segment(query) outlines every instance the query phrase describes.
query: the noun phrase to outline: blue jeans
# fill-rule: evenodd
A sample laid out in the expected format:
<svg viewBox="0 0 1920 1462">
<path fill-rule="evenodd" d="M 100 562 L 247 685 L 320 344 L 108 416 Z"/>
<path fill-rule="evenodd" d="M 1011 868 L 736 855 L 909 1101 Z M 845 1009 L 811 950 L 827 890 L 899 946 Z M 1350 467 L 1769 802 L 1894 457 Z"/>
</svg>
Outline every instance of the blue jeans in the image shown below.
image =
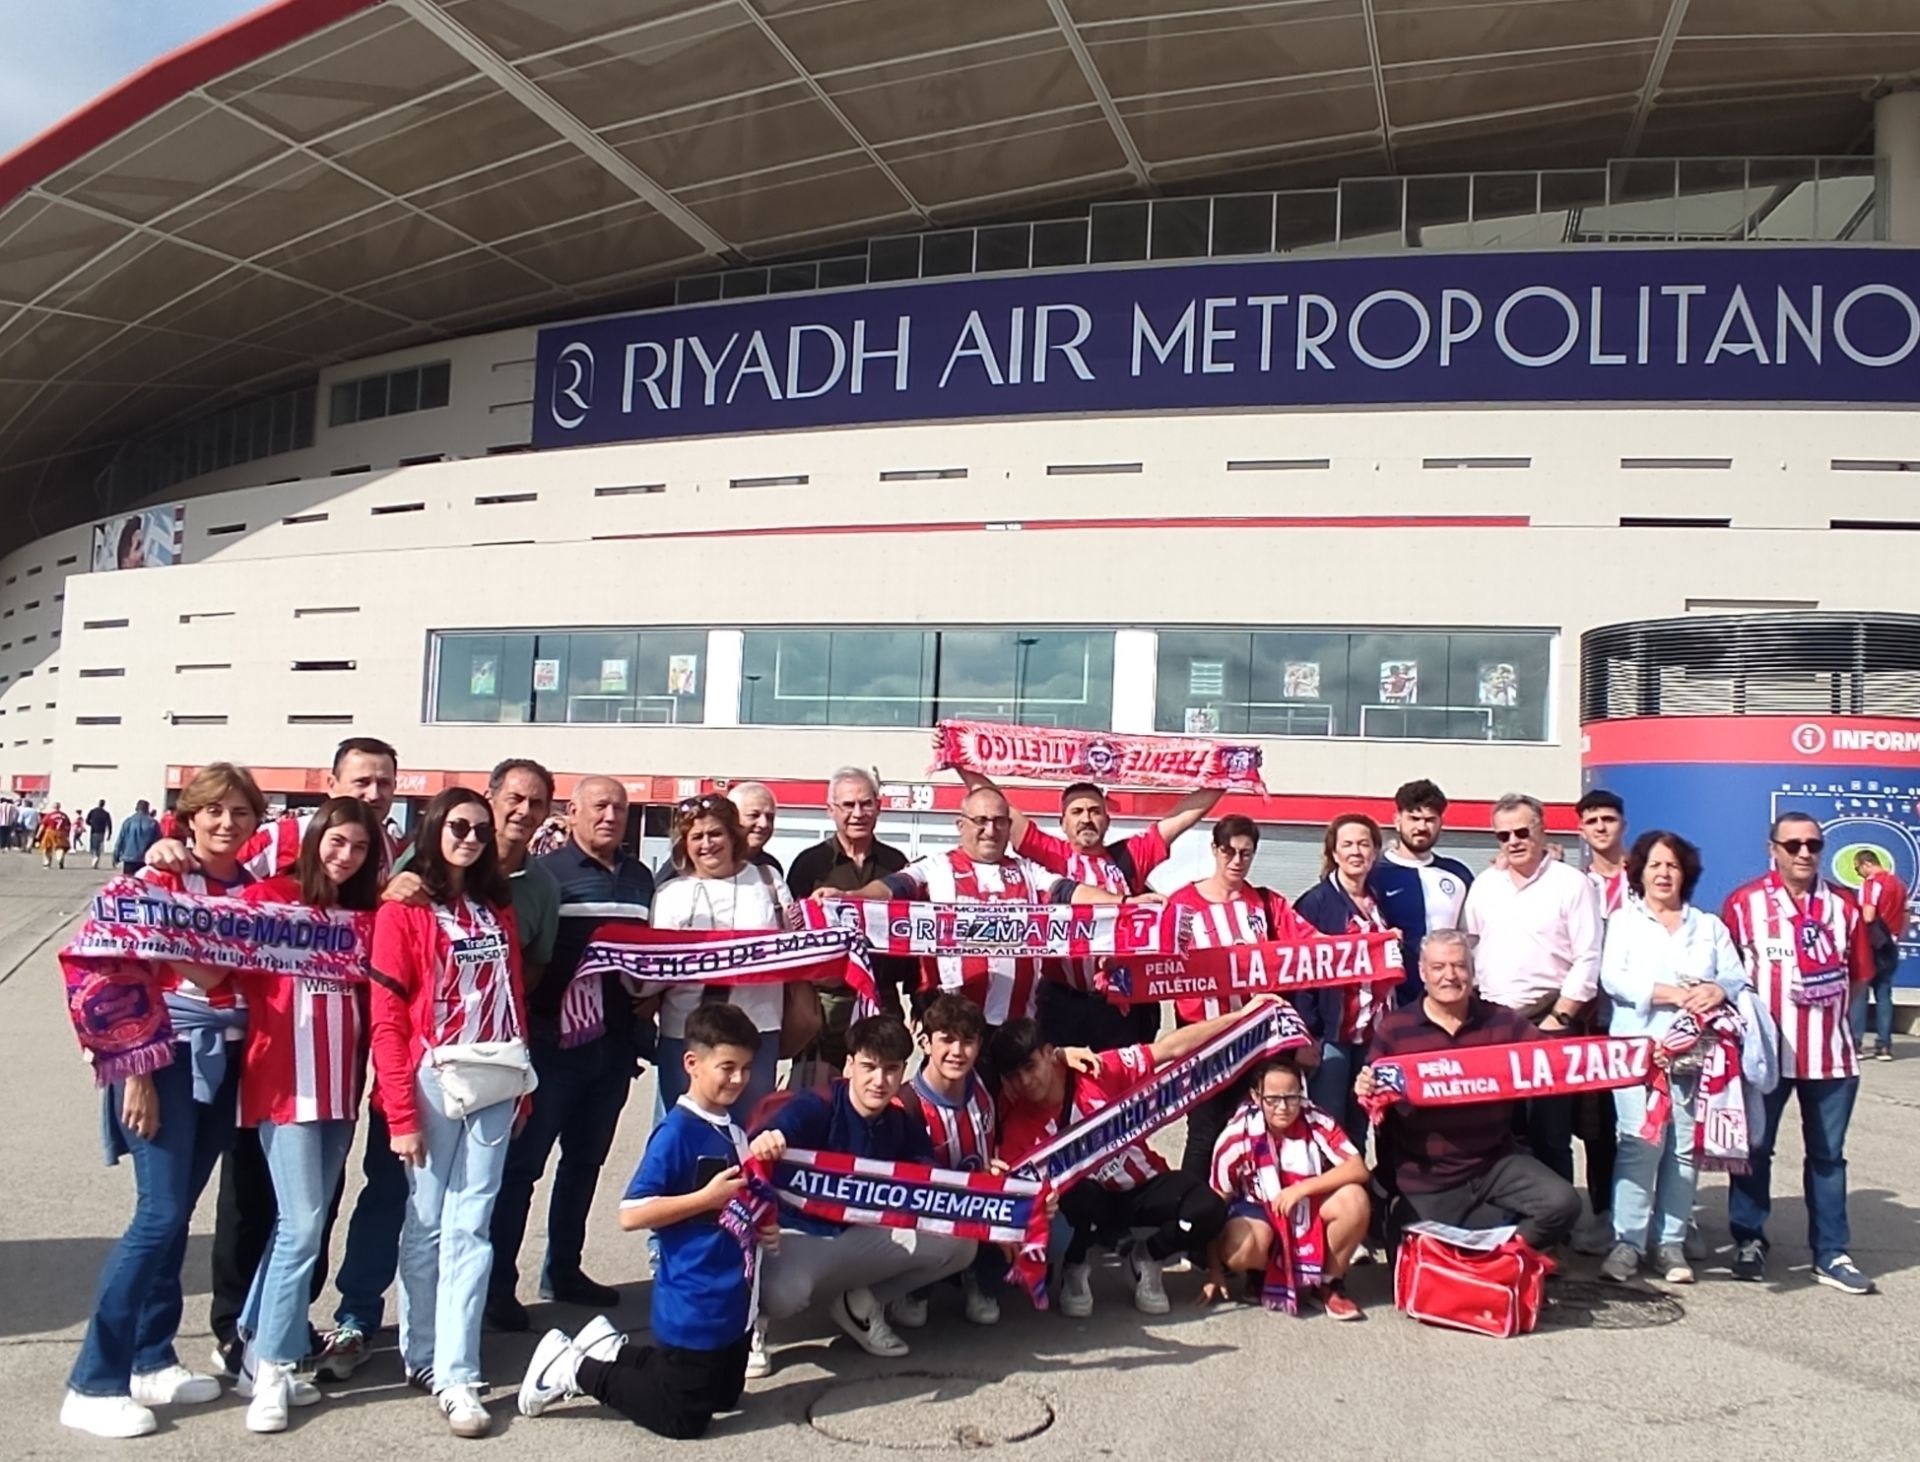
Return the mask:
<svg viewBox="0 0 1920 1462">
<path fill-rule="evenodd" d="M 1770 1213 L 1773 1154 L 1787 1098 L 1798 1092 L 1805 1157 L 1803 1181 L 1809 1225 L 1809 1243 L 1816 1264 L 1823 1264 L 1849 1249 L 1850 1235 L 1846 1205 L 1846 1170 L 1844 1143 L 1859 1084 L 1858 1076 L 1841 1079 L 1811 1080 L 1782 1079 L 1774 1091 L 1765 1097 L 1766 1129 L 1750 1153 L 1750 1173 L 1731 1176 L 1728 1211 L 1731 1232 L 1736 1241 L 1765 1240 L 1764 1228 Z"/>
<path fill-rule="evenodd" d="M 129 1395 L 131 1376 L 162 1370 L 179 1363 L 173 1343 L 183 1311 L 181 1272 L 193 1210 L 234 1130 L 240 1061 L 231 1059 L 215 1101 L 204 1105 L 193 1100 L 191 1071 L 184 1046 L 176 1046 L 174 1063 L 152 1074 L 161 1124 L 151 1140 L 141 1138 L 119 1122 L 123 1091 L 117 1084 L 105 1096 L 130 1154 L 137 1188 L 133 1218 L 101 1270 L 92 1320 L 67 1384 L 79 1394 L 105 1397 Z"/>
<path fill-rule="evenodd" d="M 687 1047 L 685 1039 L 661 1036 L 657 1045 L 656 1126 L 689 1089 L 689 1080 L 683 1060 Z M 748 1127 L 757 1104 L 775 1090 L 777 1082 L 779 1032 L 762 1032 L 762 1043 L 755 1055 L 748 1084 L 733 1109 L 737 1114 L 735 1120 Z"/>
<path fill-rule="evenodd" d="M 435 1394 L 451 1386 L 479 1383 L 481 1321 L 493 1259 L 489 1228 L 505 1165 L 517 1102 L 501 1102 L 456 1121 L 441 1112 L 436 1078 L 423 1066 L 417 1079 L 419 1117 L 427 1151 L 425 1165 L 407 1168 L 410 1196 L 400 1247 L 399 1339 L 403 1362 L 415 1374 L 431 1370 Z"/>
<path fill-rule="evenodd" d="M 1617 1118 L 1617 1145 L 1611 1201 L 1614 1238 L 1642 1255 L 1660 1247 L 1680 1247 L 1685 1243 L 1699 1175 L 1695 1156 L 1696 1120 L 1693 1108 L 1698 1074 L 1672 1078 L 1672 1118 L 1659 1141 L 1649 1143 L 1640 1136 L 1649 1103 L 1646 1087 L 1621 1088 L 1613 1093 Z"/>
<path fill-rule="evenodd" d="M 1320 1046 L 1321 1057 L 1319 1066 L 1309 1074 L 1307 1083 L 1309 1096 L 1314 1105 L 1338 1122 L 1361 1154 L 1365 1155 L 1369 1120 L 1352 1091 L 1355 1073 L 1365 1061 L 1365 1046 L 1358 1044 L 1343 1044 L 1324 1039 Z"/>
<path fill-rule="evenodd" d="M 260 1123 L 259 1140 L 272 1180 L 278 1214 L 239 1318 L 239 1333 L 251 1339 L 257 1359 L 285 1365 L 296 1365 L 308 1352 L 311 1285 L 329 1208 L 351 1146 L 355 1124 L 347 1119 L 284 1124 Z"/>
<path fill-rule="evenodd" d="M 1870 996 L 1874 1006 L 1876 1045 L 1890 1050 L 1892 1043 L 1894 1006 L 1892 994 L 1897 968 L 1884 975 L 1877 975 L 1867 982 L 1856 987 L 1852 998 L 1851 1017 L 1852 1033 L 1856 1048 L 1864 1054 Z"/>
<path fill-rule="evenodd" d="M 556 1039 L 535 1037 L 529 1044 L 538 1084 L 529 1121 L 510 1147 L 491 1228 L 494 1257 L 489 1295 L 503 1299 L 514 1298 L 518 1277 L 517 1265 L 535 1189 L 557 1141 L 561 1150 L 549 1201 L 547 1252 L 542 1274 L 565 1281 L 579 1275 L 587 1222 L 599 1178 L 632 1086 L 634 1070 L 632 1047 L 623 1036 L 604 1037 L 570 1049 L 561 1049 Z"/>
<path fill-rule="evenodd" d="M 341 1298 L 335 1312 L 335 1323 L 371 1336 L 383 1324 L 385 1292 L 392 1286 L 397 1271 L 400 1236 L 409 1201 L 408 1168 L 391 1150 L 389 1126 L 379 1109 L 369 1104 L 362 1167 L 365 1182 L 350 1218 L 345 1252 L 335 1281 Z"/>
</svg>

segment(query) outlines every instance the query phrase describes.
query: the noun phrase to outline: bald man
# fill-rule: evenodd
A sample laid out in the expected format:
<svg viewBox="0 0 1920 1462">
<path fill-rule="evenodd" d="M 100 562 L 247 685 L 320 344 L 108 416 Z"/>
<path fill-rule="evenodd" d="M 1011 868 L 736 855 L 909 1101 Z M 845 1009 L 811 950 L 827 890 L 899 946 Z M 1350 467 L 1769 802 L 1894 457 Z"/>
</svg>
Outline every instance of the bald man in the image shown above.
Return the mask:
<svg viewBox="0 0 1920 1462">
<path fill-rule="evenodd" d="M 583 778 L 571 792 L 568 844 L 538 860 L 560 886 L 559 929 L 549 964 L 528 990 L 529 1045 L 538 1079 L 531 1116 L 510 1147 L 491 1227 L 494 1254 L 485 1319 L 495 1330 L 526 1331 L 531 1321 L 517 1293 L 517 1262 L 535 1186 L 557 1141 L 561 1152 L 549 1204 L 547 1252 L 538 1287 L 542 1297 L 604 1309 L 618 1304 L 619 1290 L 589 1279 L 580 1269 L 586 1226 L 599 1178 L 636 1073 L 636 1054 L 652 1044 L 617 976 L 603 976 L 604 1034 L 564 1049 L 560 1043 L 561 1003 L 595 926 L 608 919 L 648 920 L 655 882 L 644 864 L 628 854 L 629 814 L 627 792 L 619 781 L 598 776 Z"/>
</svg>

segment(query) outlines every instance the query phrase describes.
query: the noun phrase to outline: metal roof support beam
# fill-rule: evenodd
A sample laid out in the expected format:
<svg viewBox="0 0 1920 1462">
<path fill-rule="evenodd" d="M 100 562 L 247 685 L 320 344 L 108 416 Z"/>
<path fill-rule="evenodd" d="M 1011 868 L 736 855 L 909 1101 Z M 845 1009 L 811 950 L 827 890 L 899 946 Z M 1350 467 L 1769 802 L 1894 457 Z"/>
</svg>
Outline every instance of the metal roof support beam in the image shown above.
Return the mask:
<svg viewBox="0 0 1920 1462">
<path fill-rule="evenodd" d="M 1067 9 L 1066 0 L 1046 0 L 1062 36 L 1113 133 L 1126 161 L 1127 169 L 1142 190 L 1151 191 L 1153 186 L 1147 165 L 1122 117 L 1104 80 L 1099 73 L 1083 38 Z"/>
<path fill-rule="evenodd" d="M 1622 155 L 1630 158 L 1637 154 L 1649 114 L 1686 17 L 1690 0 L 1670 0 L 1668 14 L 1649 64 L 1648 74 L 1636 105 Z"/>
<path fill-rule="evenodd" d="M 1380 135 L 1387 175 L 1397 174 L 1394 155 L 1393 130 L 1390 121 L 1379 42 L 1374 0 L 1361 0 L 1373 87 L 1380 119 Z"/>
<path fill-rule="evenodd" d="M 393 0 L 394 4 L 473 65 L 482 74 L 615 179 L 695 241 L 710 256 L 729 261 L 740 258 L 738 249 L 677 200 L 670 192 L 624 157 L 539 87 L 516 70 L 501 56 L 429 0 Z"/>
</svg>

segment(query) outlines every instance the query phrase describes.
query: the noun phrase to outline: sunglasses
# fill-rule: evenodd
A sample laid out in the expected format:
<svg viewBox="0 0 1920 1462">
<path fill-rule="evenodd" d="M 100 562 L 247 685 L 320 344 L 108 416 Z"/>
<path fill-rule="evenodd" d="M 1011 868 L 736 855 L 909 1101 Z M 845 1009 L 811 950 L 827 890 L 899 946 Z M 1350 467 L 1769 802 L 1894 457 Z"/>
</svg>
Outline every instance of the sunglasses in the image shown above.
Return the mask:
<svg viewBox="0 0 1920 1462">
<path fill-rule="evenodd" d="M 1496 830 L 1493 835 L 1499 843 L 1504 844 L 1510 841 L 1527 841 L 1532 838 L 1532 829 L 1513 829 L 1511 830 Z"/>
<path fill-rule="evenodd" d="M 1242 862 L 1250 862 L 1256 855 L 1256 849 L 1233 847 L 1216 847 L 1216 851 L 1229 863 Z"/>
<path fill-rule="evenodd" d="M 724 796 L 716 794 L 704 794 L 685 798 L 676 806 L 676 817 L 689 818 L 712 811 L 727 800 Z"/>
<path fill-rule="evenodd" d="M 491 822 L 477 822 L 462 818 L 448 818 L 444 826 L 457 843 L 471 839 L 484 845 L 492 840 L 494 832 Z"/>
<path fill-rule="evenodd" d="M 1821 853 L 1826 845 L 1825 841 L 1821 836 L 1803 839 L 1796 838 L 1775 841 L 1775 845 L 1793 856 L 1800 856 L 1803 852 L 1815 854 Z"/>
</svg>

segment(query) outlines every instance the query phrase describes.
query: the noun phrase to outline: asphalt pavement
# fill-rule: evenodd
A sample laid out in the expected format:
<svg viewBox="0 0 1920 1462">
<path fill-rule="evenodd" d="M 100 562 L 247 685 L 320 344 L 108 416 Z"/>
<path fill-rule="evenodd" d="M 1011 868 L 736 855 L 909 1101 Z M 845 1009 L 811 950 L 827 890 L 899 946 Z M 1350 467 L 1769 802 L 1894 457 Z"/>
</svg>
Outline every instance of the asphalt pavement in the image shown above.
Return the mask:
<svg viewBox="0 0 1920 1462">
<path fill-rule="evenodd" d="M 1252 1307 L 1200 1312 L 1197 1274 L 1169 1275 L 1174 1313 L 1154 1320 L 1135 1313 L 1118 1269 L 1096 1270 L 1094 1316 L 1075 1322 L 1009 1297 L 1001 1326 L 983 1331 L 962 1321 L 957 1291 L 939 1298 L 908 1359 L 869 1358 L 824 1321 L 804 1318 L 775 1330 L 775 1371 L 701 1442 L 668 1444 L 581 1400 L 528 1421 L 512 1403 L 534 1336 L 486 1336 L 494 1435 L 478 1444 L 452 1440 L 432 1403 L 404 1387 L 391 1330 L 370 1365 L 274 1438 L 247 1434 L 238 1400 L 162 1412 L 157 1434 L 116 1444 L 67 1433 L 56 1421 L 64 1380 L 84 1330 L 98 1269 L 131 1211 L 132 1175 L 98 1160 L 98 1103 L 64 1020 L 55 950 L 97 879 L 80 858 L 64 873 L 0 853 L 0 1113 L 5 1113 L 4 1198 L 0 1198 L 0 1394 L 10 1397 L 0 1458 L 67 1458 L 117 1451 L 155 1460 L 246 1454 L 287 1458 L 473 1455 L 545 1461 L 677 1448 L 710 1459 L 820 1459 L 997 1448 L 1028 1462 L 1269 1455 L 1300 1449 L 1434 1462 L 1686 1455 L 1751 1461 L 1903 1455 L 1920 1429 L 1920 1383 L 1914 1363 L 1920 1292 L 1920 1184 L 1913 1159 L 1920 1116 L 1920 1041 L 1904 1041 L 1900 1061 L 1868 1064 L 1849 1142 L 1853 1254 L 1882 1292 L 1853 1299 L 1809 1282 L 1797 1130 L 1782 1143 L 1769 1281 L 1745 1286 L 1727 1276 L 1724 1178 L 1703 1181 L 1699 1219 L 1715 1254 L 1686 1289 L 1602 1289 L 1586 1260 L 1556 1290 L 1549 1321 L 1533 1336 L 1505 1342 L 1426 1328 L 1393 1312 L 1385 1269 L 1360 1268 L 1350 1286 L 1369 1318 L 1357 1326 L 1271 1315 Z M 648 1284 L 643 1238 L 618 1231 L 614 1203 L 646 1140 L 654 1091 L 643 1079 L 627 1110 L 588 1238 L 587 1271 L 623 1290 L 617 1316 L 637 1333 L 645 1330 Z M 205 1366 L 211 1190 L 199 1208 L 185 1270 L 188 1310 L 179 1345 L 188 1363 Z M 537 1326 L 578 1327 L 587 1312 L 543 1303 L 523 1287 Z M 536 1268 L 546 1190 L 542 1185 L 522 1273 Z M 1177 1129 L 1158 1139 L 1177 1152 Z M 325 1324 L 331 1292 L 314 1313 Z"/>
</svg>

